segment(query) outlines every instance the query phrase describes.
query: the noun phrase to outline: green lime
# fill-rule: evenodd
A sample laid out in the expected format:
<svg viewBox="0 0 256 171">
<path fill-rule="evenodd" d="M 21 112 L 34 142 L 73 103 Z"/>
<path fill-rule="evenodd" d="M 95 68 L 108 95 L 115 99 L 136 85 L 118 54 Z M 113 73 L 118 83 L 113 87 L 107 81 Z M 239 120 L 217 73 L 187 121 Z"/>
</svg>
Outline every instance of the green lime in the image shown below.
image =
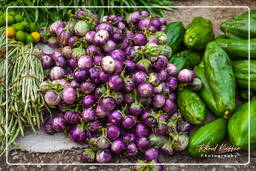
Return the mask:
<svg viewBox="0 0 256 171">
<path fill-rule="evenodd" d="M 29 25 L 28 21 L 24 20 L 20 23 L 24 25 L 24 26 Z"/>
<path fill-rule="evenodd" d="M 32 35 L 28 35 L 26 38 L 26 43 L 33 43 L 34 41 L 34 39 Z"/>
<path fill-rule="evenodd" d="M 15 23 L 19 23 L 23 21 L 24 19 L 22 15 L 18 14 L 16 16 L 15 14 L 14 20 L 15 18 Z"/>
<path fill-rule="evenodd" d="M 18 31 L 17 33 L 16 31 L 16 36 L 15 37 L 17 41 L 19 41 L 24 42 L 26 38 L 25 35 L 26 34 L 22 31 Z"/>
<path fill-rule="evenodd" d="M 36 31 L 36 25 L 34 23 L 30 23 L 30 32 L 32 32 Z"/>
<path fill-rule="evenodd" d="M 18 24 L 14 24 L 14 26 L 12 27 L 14 27 L 16 31 L 24 31 L 24 26 L 20 23 L 16 23 Z"/>
<path fill-rule="evenodd" d="M 14 24 L 14 17 L 9 15 L 10 16 L 7 16 L 8 21 L 8 25 L 10 25 Z M 5 21 L 6 21 L 6 20 L 5 19 Z"/>
<path fill-rule="evenodd" d="M 12 16 L 15 16 L 16 14 L 15 10 L 13 9 L 12 9 L 8 11 L 8 14 Z"/>
<path fill-rule="evenodd" d="M 24 31 L 26 32 L 30 32 L 30 26 L 28 22 L 28 21 L 25 20 L 20 23 L 24 26 Z"/>
<path fill-rule="evenodd" d="M 29 33 L 25 32 L 24 33 L 26 38 L 28 35 L 31 35 Z"/>
</svg>

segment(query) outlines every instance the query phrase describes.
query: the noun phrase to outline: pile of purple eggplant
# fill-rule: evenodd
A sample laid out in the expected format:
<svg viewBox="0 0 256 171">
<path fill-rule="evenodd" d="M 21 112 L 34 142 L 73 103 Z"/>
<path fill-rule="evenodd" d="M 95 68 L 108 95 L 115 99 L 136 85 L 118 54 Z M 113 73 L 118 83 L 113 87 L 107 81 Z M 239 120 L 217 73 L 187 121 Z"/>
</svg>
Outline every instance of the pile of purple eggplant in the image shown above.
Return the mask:
<svg viewBox="0 0 256 171">
<path fill-rule="evenodd" d="M 42 54 L 41 61 L 47 75 L 46 79 L 40 86 L 40 91 L 44 93 L 45 101 L 48 105 L 57 115 L 45 121 L 44 126 L 45 133 L 52 134 L 59 132 L 63 132 L 71 138 L 75 143 L 88 144 L 89 147 L 83 150 L 81 159 L 85 162 L 97 162 L 101 163 L 110 162 L 114 155 L 122 155 L 132 158 L 140 159 L 146 162 L 159 162 L 159 156 L 161 152 L 168 156 L 173 155 L 175 151 L 181 151 L 187 148 L 189 139 L 188 133 L 191 129 L 191 125 L 185 121 L 177 110 L 175 91 L 179 82 L 190 82 L 196 75 L 190 70 L 184 69 L 179 72 L 174 64 L 168 64 L 168 58 L 171 54 L 171 49 L 164 44 L 167 38 L 163 31 L 167 22 L 162 18 L 155 18 L 145 11 L 132 13 L 125 19 L 120 16 L 111 15 L 103 17 L 103 22 L 98 21 L 98 16 L 85 9 L 79 9 L 71 18 L 69 22 L 57 21 L 41 34 L 47 34 L 51 36 L 48 40 L 48 45 L 56 49 L 50 54 Z"/>
</svg>

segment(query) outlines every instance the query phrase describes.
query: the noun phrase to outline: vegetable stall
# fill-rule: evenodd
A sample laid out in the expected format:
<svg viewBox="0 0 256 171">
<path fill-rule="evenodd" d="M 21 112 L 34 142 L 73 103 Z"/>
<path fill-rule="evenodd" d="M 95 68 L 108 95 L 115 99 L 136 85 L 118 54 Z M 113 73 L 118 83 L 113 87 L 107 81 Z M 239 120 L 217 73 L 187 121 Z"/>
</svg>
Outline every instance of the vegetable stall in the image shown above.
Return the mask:
<svg viewBox="0 0 256 171">
<path fill-rule="evenodd" d="M 197 158 L 212 151 L 199 151 L 198 146 L 208 144 L 210 148 L 222 143 L 227 137 L 231 144 L 244 150 L 248 149 L 248 100 L 250 100 L 250 127 L 251 131 L 250 142 L 251 149 L 256 149 L 256 109 L 254 76 L 255 72 L 255 26 L 248 30 L 248 12 L 224 22 L 220 25 L 223 35 L 219 36 L 214 35 L 211 21 L 202 17 L 196 17 L 188 27 L 184 27 L 182 21 L 167 23 L 165 18 L 154 16 L 146 11 L 135 11 L 125 16 L 111 15 L 100 17 L 89 9 L 80 9 L 72 13 L 67 13 L 67 20 L 58 20 L 42 28 L 34 28 L 34 24 L 21 24 L 26 21 L 13 12 L 14 21 L 2 29 L 1 40 L 5 41 L 5 33 L 8 37 L 8 44 L 1 44 L 1 51 L 8 45 L 8 56 L 3 52 L 5 58 L 1 57 L 1 70 L 5 71 L 1 77 L 1 111 L 0 115 L 1 127 L 0 137 L 2 155 L 5 149 L 5 130 L 10 136 L 7 145 L 11 145 L 17 136 L 24 135 L 24 131 L 27 126 L 35 131 L 42 125 L 46 133 L 51 135 L 61 131 L 76 143 L 88 144 L 88 148 L 81 150 L 81 161 L 89 163 L 102 163 L 111 162 L 112 157 L 121 155 L 127 158 L 138 158 L 132 162 L 145 163 L 153 163 L 149 166 L 137 166 L 138 171 L 150 167 L 161 170 L 159 155 L 171 156 L 182 151 L 186 151 L 193 157 Z M 251 64 L 250 79 L 248 73 L 248 50 L 250 50 Z M 36 47 L 36 43 L 48 44 L 48 50 Z M 206 115 L 214 115 L 217 119 L 206 123 Z M 256 11 L 251 11 L 252 24 L 256 22 Z M 236 95 L 245 101 L 240 107 L 236 101 Z M 248 86 L 250 80 L 252 97 L 248 97 Z M 8 103 L 8 117 L 3 113 Z M 248 49 L 248 32 L 250 32 L 250 49 Z M 5 127 L 6 120 L 9 124 L 7 131 Z M 4 97 L 6 91 L 9 98 Z M 237 23 L 242 26 L 236 28 Z M 196 127 L 196 131 L 190 131 Z"/>
</svg>

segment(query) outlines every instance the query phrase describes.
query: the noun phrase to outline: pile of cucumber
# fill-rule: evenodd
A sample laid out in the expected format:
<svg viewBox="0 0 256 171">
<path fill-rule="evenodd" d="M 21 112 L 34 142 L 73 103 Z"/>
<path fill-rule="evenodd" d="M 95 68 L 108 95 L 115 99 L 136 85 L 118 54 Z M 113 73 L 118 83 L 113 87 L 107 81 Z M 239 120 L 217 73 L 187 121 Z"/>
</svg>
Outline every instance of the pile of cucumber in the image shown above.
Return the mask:
<svg viewBox="0 0 256 171">
<path fill-rule="evenodd" d="M 168 36 L 167 43 L 173 50 L 173 54 L 168 62 L 176 64 L 178 69 L 188 68 L 193 69 L 197 77 L 201 79 L 202 87 L 199 91 L 192 90 L 189 86 L 179 85 L 179 89 L 177 95 L 178 107 L 184 118 L 190 123 L 194 125 L 199 125 L 199 128 L 191 134 L 188 152 L 192 157 L 197 157 L 214 152 L 209 150 L 201 151 L 199 147 L 202 145 L 207 145 L 212 148 L 223 143 L 224 139 L 228 138 L 229 142 L 234 146 L 244 150 L 248 150 L 248 145 L 249 123 L 250 121 L 250 145 L 251 149 L 256 149 L 256 101 L 255 97 L 256 85 L 256 10 L 250 12 L 250 30 L 248 27 L 248 12 L 221 23 L 220 28 L 224 34 L 215 37 L 211 20 L 200 17 L 195 17 L 190 25 L 185 29 L 182 22 L 175 22 L 168 24 L 165 31 Z M 216 120 L 206 123 L 206 118 L 208 114 L 215 114 Z M 248 61 L 250 56 L 250 85 L 251 89 L 250 98 L 248 94 L 249 72 Z M 237 98 L 238 94 L 245 103 L 241 105 L 237 104 Z M 250 106 L 247 104 L 250 99 Z M 250 41 L 250 50 L 249 47 L 249 39 Z M 249 106 L 250 108 L 250 117 L 249 114 Z"/>
</svg>

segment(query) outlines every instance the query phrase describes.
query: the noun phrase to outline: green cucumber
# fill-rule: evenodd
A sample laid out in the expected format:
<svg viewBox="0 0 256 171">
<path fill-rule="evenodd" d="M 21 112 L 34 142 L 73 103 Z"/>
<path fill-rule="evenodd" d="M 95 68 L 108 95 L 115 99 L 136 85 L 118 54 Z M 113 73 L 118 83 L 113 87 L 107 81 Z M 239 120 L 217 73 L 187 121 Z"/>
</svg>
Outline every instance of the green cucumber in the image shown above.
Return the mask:
<svg viewBox="0 0 256 171">
<path fill-rule="evenodd" d="M 226 137 L 227 131 L 227 120 L 224 119 L 224 118 L 220 118 L 204 125 L 196 130 L 192 135 L 190 138 L 190 140 L 188 150 L 189 154 L 194 157 L 202 157 L 203 154 L 209 154 L 215 152 L 212 150 L 207 150 L 203 151 L 203 150 L 199 148 L 202 146 L 207 146 L 207 144 L 209 148 L 213 148 L 221 144 L 221 143 L 224 139 Z"/>
<path fill-rule="evenodd" d="M 193 69 L 193 67 L 197 65 L 200 62 L 201 58 L 199 54 L 195 52 L 193 52 L 190 50 L 186 50 L 182 51 L 171 56 L 169 60 L 169 63 L 174 64 L 175 64 L 178 70 L 185 69 L 183 68 L 189 69 Z"/>
<path fill-rule="evenodd" d="M 248 89 L 249 77 L 249 69 L 248 60 L 237 60 L 232 62 L 234 72 L 237 84 L 239 87 Z M 250 60 L 250 86 L 251 90 L 256 90 L 256 60 Z"/>
<path fill-rule="evenodd" d="M 240 106 L 229 120 L 228 123 L 228 134 L 229 140 L 231 144 L 242 149 L 247 150 L 248 148 L 248 144 L 249 124 L 249 120 L 250 122 L 250 138 L 251 150 L 256 149 L 256 99 L 255 99 L 250 102 L 250 116 L 248 116 L 249 114 L 249 108 L 248 103 L 246 103 Z"/>
<path fill-rule="evenodd" d="M 202 124 L 205 119 L 207 114 L 206 111 L 206 107 L 204 103 L 201 99 L 199 95 L 188 88 L 184 88 L 180 90 L 179 89 L 177 96 L 177 98 L 178 106 L 182 115 L 188 122 L 192 124 L 197 125 Z"/>
<path fill-rule="evenodd" d="M 230 58 L 235 59 L 239 58 L 239 57 L 243 58 L 247 58 L 248 60 L 248 49 L 249 45 L 248 44 L 248 40 L 244 40 L 226 39 L 218 39 L 214 41 L 228 53 Z M 252 58 L 256 58 L 256 38 L 250 40 L 250 57 Z"/>
<path fill-rule="evenodd" d="M 174 53 L 178 52 L 181 48 L 183 43 L 183 39 L 185 31 L 185 29 L 182 22 L 178 21 L 177 22 L 173 22 L 167 25 L 164 31 L 167 35 L 167 40 L 165 44 L 172 48 L 172 53 Z"/>
<path fill-rule="evenodd" d="M 230 60 L 226 52 L 221 48 L 214 42 L 210 42 L 207 46 L 204 55 L 203 59 L 205 68 L 205 74 L 211 90 L 217 105 L 217 107 L 220 116 L 224 116 L 226 119 L 233 112 L 236 107 L 235 98 L 235 91 L 236 87 L 235 78 Z"/>
<path fill-rule="evenodd" d="M 200 50 L 204 49 L 208 42 L 212 41 L 214 38 L 214 36 L 212 24 L 210 20 L 202 18 L 203 17 L 195 17 L 192 22 L 188 27 L 185 33 L 184 38 L 184 43 L 189 49 L 197 51 Z"/>
</svg>

